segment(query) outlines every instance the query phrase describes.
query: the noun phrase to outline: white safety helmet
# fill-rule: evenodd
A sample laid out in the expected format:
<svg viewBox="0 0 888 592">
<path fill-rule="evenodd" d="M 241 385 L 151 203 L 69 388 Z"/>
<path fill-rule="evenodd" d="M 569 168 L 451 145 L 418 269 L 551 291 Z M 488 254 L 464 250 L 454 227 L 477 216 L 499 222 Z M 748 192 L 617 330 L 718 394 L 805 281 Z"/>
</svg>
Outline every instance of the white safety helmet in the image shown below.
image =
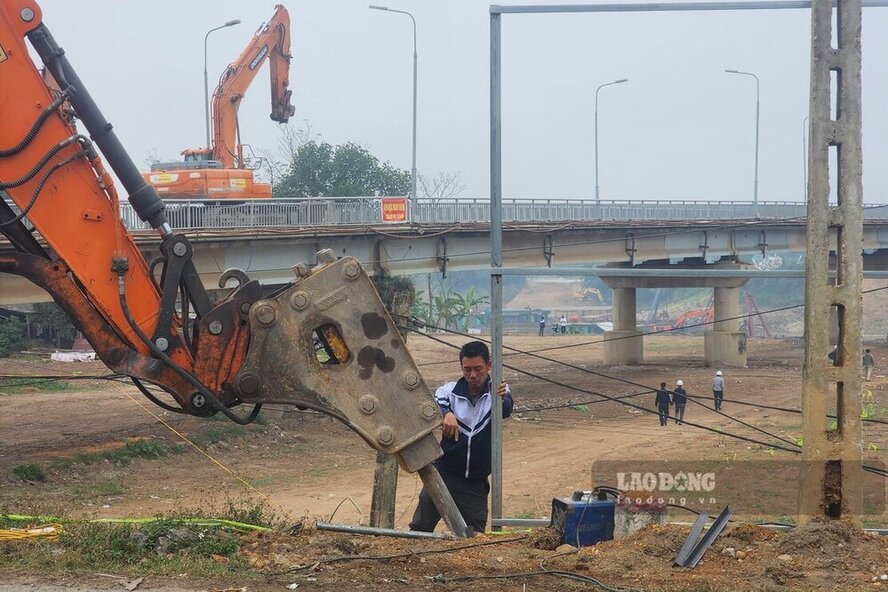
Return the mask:
<svg viewBox="0 0 888 592">
<path fill-rule="evenodd" d="M 722 376 L 722 371 L 719 370 L 716 372 L 716 376 Z"/>
<path fill-rule="evenodd" d="M 678 380 L 676 384 L 678 386 L 683 386 L 683 382 L 682 380 Z"/>
</svg>

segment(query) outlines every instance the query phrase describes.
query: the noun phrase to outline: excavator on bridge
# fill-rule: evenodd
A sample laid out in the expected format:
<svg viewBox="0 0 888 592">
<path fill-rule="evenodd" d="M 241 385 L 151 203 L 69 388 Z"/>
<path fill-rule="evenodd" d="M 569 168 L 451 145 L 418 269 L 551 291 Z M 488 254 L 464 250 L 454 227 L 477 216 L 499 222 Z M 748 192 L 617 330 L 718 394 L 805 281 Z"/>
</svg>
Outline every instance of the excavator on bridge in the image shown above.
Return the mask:
<svg viewBox="0 0 888 592">
<path fill-rule="evenodd" d="M 269 292 L 240 269 L 227 269 L 219 285 L 236 284 L 222 299 L 212 301 L 196 270 L 189 238 L 170 229 L 164 202 L 142 176 L 43 20 L 41 9 L 34 0 L 3 0 L 0 4 L 0 206 L 0 230 L 15 252 L 0 256 L 0 272 L 20 275 L 46 290 L 71 319 L 111 371 L 127 377 L 145 397 L 170 412 L 206 417 L 220 414 L 241 425 L 255 421 L 264 403 L 290 404 L 323 412 L 343 422 L 375 449 L 395 456 L 403 469 L 419 473 L 453 533 L 465 537 L 467 528 L 432 462 L 442 454 L 433 432 L 442 422 L 441 414 L 400 334 L 361 265 L 351 257 L 338 258 L 329 250 L 319 251 L 316 266 L 296 264 L 294 282 Z M 148 262 L 119 218 L 119 195 L 105 162 L 115 173 L 139 217 L 158 234 L 158 254 Z M 46 83 L 31 57 L 26 40 L 57 84 Z M 321 342 L 324 356 L 315 351 L 316 342 Z"/>
<path fill-rule="evenodd" d="M 144 173 L 144 177 L 164 199 L 219 200 L 241 200 L 270 198 L 272 194 L 271 184 L 257 181 L 254 176 L 255 170 L 244 153 L 245 145 L 241 143 L 238 115 L 239 106 L 250 85 L 265 62 L 269 63 L 271 87 L 271 120 L 285 124 L 296 110 L 291 103 L 288 76 L 291 59 L 290 48 L 290 20 L 288 10 L 282 5 L 277 5 L 271 19 L 257 30 L 246 47 L 235 61 L 229 64 L 221 76 L 212 98 L 212 147 L 183 150 L 184 161 L 152 163 L 150 172 Z"/>
</svg>

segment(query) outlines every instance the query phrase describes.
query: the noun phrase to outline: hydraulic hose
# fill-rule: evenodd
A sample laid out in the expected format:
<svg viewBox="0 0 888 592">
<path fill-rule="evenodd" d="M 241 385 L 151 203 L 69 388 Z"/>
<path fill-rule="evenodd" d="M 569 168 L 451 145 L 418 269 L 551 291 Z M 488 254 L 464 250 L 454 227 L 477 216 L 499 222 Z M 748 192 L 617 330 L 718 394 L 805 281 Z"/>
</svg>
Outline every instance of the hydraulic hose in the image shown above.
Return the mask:
<svg viewBox="0 0 888 592">
<path fill-rule="evenodd" d="M 70 89 L 65 89 L 60 94 L 51 104 L 46 107 L 37 118 L 31 128 L 20 142 L 7 149 L 0 149 L 0 157 L 6 157 L 14 155 L 21 151 L 30 144 L 51 114 L 57 109 L 67 100 L 70 95 Z"/>
<path fill-rule="evenodd" d="M 220 412 L 232 421 L 240 425 L 247 425 L 256 420 L 263 404 L 256 404 L 249 416 L 243 418 L 232 412 L 208 389 L 193 375 L 179 365 L 156 346 L 145 334 L 132 317 L 126 300 L 124 274 L 126 270 L 120 270 L 118 274 L 119 300 L 123 314 L 133 330 L 139 338 L 153 354 L 193 386 L 198 392 L 204 396 L 214 409 Z"/>
</svg>

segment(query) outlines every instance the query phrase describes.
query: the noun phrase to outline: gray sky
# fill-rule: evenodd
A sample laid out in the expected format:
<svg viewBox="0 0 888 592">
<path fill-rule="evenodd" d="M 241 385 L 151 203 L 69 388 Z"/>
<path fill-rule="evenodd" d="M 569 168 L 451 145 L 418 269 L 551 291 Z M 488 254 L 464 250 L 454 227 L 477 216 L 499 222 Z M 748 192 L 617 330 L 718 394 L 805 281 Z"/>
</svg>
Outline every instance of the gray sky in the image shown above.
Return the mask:
<svg viewBox="0 0 888 592">
<path fill-rule="evenodd" d="M 592 197 L 594 193 L 593 103 L 597 85 L 622 77 L 631 81 L 601 90 L 599 104 L 600 187 L 602 199 L 752 199 L 755 118 L 755 83 L 751 77 L 725 74 L 725 67 L 757 73 L 761 82 L 760 200 L 802 200 L 802 128 L 808 105 L 810 13 L 806 10 L 702 13 L 505 15 L 503 25 L 504 197 Z M 237 17 L 243 24 L 210 35 L 208 68 L 211 88 L 226 64 L 236 58 L 258 26 L 272 15 L 275 3 L 240 0 L 155 0 L 151 2 L 41 0 L 45 21 L 141 168 L 149 154 L 175 160 L 182 149 L 204 144 L 203 41 L 206 30 Z M 400 168 L 410 169 L 412 78 L 412 31 L 408 16 L 368 10 L 369 0 L 302 0 L 285 3 L 291 15 L 293 60 L 290 77 L 298 126 L 306 119 L 322 140 L 332 143 L 356 141 Z M 468 198 L 489 196 L 489 2 L 474 0 L 372 0 L 412 12 L 417 19 L 419 64 L 418 166 L 419 172 L 460 171 Z M 888 9 L 865 9 L 863 26 L 864 186 L 866 203 L 888 203 Z M 271 120 L 267 68 L 254 83 L 239 110 L 243 140 L 257 149 L 277 149 L 278 125 Z"/>
</svg>

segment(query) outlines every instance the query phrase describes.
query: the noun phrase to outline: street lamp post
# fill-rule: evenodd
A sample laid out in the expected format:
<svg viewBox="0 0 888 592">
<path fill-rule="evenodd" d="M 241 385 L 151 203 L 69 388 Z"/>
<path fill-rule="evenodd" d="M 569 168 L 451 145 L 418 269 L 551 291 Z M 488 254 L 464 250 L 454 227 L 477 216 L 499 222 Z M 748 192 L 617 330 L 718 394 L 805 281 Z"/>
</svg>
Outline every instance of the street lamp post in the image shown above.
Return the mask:
<svg viewBox="0 0 888 592">
<path fill-rule="evenodd" d="M 412 142 L 411 192 L 411 220 L 416 210 L 417 202 L 417 179 L 416 156 L 417 124 L 417 45 L 416 22 L 414 16 L 409 12 L 401 10 L 393 9 L 383 6 L 369 5 L 370 9 L 402 14 L 409 16 L 413 25 L 413 95 Z"/>
<path fill-rule="evenodd" d="M 235 19 L 226 22 L 222 25 L 211 29 L 206 33 L 204 43 L 204 68 L 205 106 L 206 143 L 207 148 L 209 149 L 211 145 L 210 116 L 209 107 L 208 77 L 207 68 L 207 41 L 210 33 L 220 29 L 236 25 L 241 23 L 240 19 Z"/>
<path fill-rule="evenodd" d="M 755 78 L 756 88 L 756 123 L 755 146 L 755 161 L 754 184 L 753 207 L 754 205 L 754 216 L 758 219 L 758 172 L 759 150 L 760 109 L 759 92 L 759 80 L 756 74 L 749 72 L 740 71 L 726 68 L 725 73 L 749 76 Z"/>
<path fill-rule="evenodd" d="M 598 143 L 598 103 L 599 93 L 601 89 L 607 86 L 628 82 L 628 79 L 621 79 L 611 82 L 605 83 L 597 87 L 595 94 L 594 119 L 594 132 L 595 154 L 595 198 L 596 204 L 600 203 L 599 186 Z"/>
</svg>

